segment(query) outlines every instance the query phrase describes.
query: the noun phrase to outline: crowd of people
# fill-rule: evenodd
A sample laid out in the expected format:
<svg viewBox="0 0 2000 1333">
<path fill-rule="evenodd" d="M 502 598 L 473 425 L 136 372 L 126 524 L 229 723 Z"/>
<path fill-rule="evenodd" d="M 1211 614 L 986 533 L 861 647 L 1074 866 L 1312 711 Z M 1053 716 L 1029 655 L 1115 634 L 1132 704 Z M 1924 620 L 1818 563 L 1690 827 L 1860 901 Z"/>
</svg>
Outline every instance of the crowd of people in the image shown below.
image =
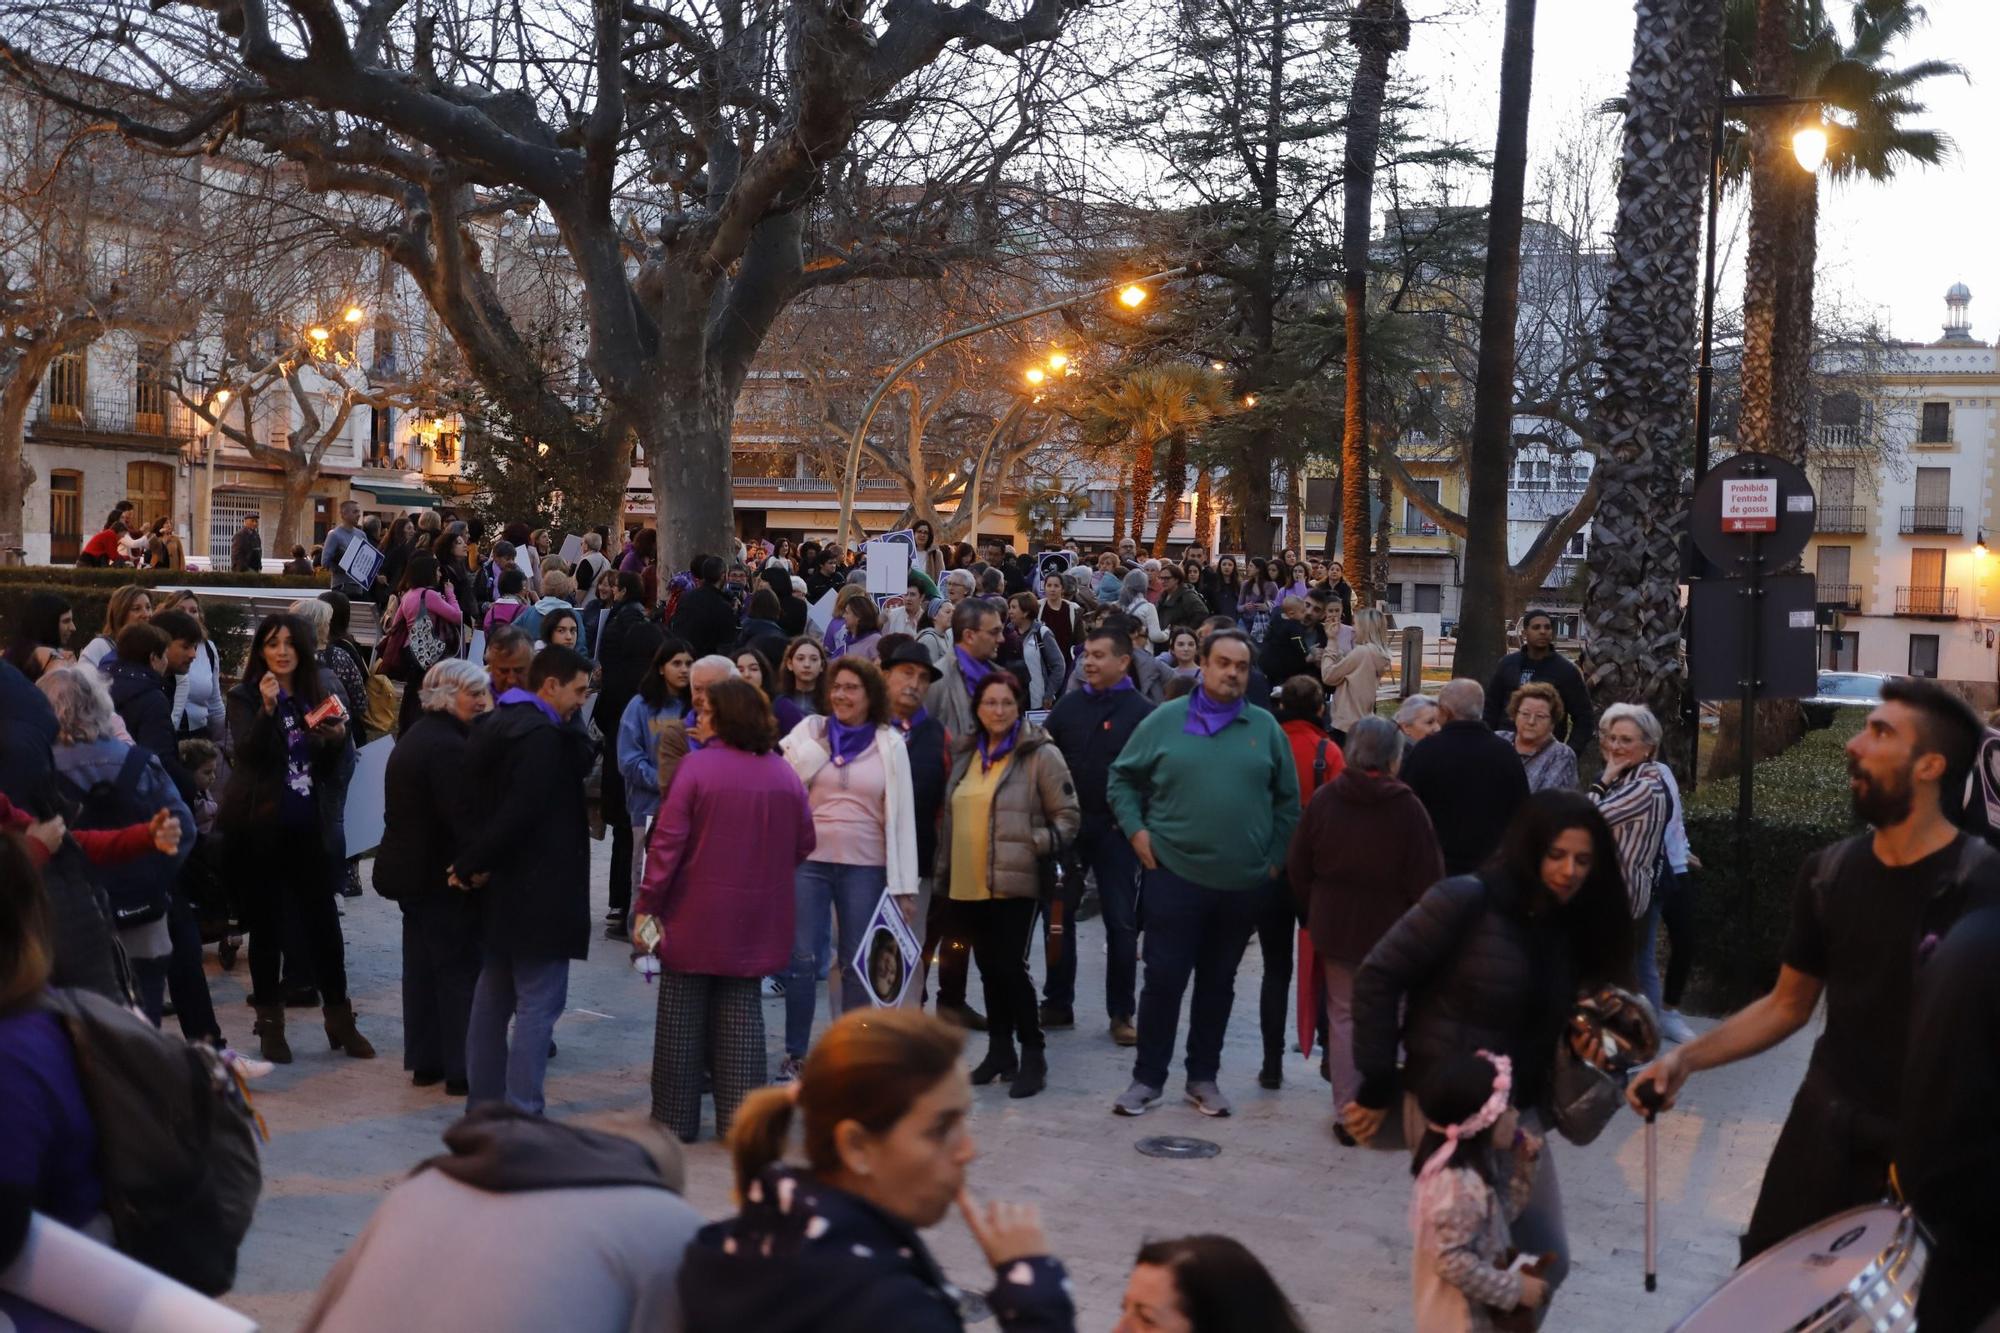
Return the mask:
<svg viewBox="0 0 2000 1333">
<path fill-rule="evenodd" d="M 654 532 L 583 534 L 565 560 L 548 530 L 487 530 L 431 510 L 384 526 L 347 504 L 319 552 L 327 588 L 259 621 L 240 663 L 219 654 L 197 593 L 121 587 L 94 636 L 58 595 L 35 593 L 0 666 L 0 778 L 12 932 L 0 957 L 1 1187 L 79 1227 L 107 1206 L 90 1176 L 74 1061 L 37 1003 L 47 986 L 112 994 L 253 1078 L 294 1059 L 287 1010 L 317 1005 L 332 1053 L 375 1057 L 347 989 L 340 896 L 361 893 L 361 853 L 402 918 L 403 1063 L 413 1083 L 468 1102 L 441 1156 L 395 1190 L 319 1292 L 309 1328 L 360 1328 L 423 1317 L 405 1293 L 472 1287 L 489 1325 L 764 1329 L 961 1328 L 961 1304 L 919 1236 L 957 1206 L 997 1272 L 989 1304 L 1003 1328 L 1072 1328 L 1067 1282 L 1032 1211 L 970 1198 L 972 1087 L 1033 1099 L 1066 1077 L 1057 1035 L 1078 1026 L 1080 923 L 1102 921 L 1104 1031 L 1133 1061 L 1109 1114 L 1142 1117 L 1164 1101 L 1179 1048 L 1182 1097 L 1207 1118 L 1233 1114 L 1222 1057 L 1243 954 L 1259 944 L 1260 1086 L 1283 1087 L 1294 992 L 1340 1146 L 1399 1141 L 1412 1155 L 1413 1307 L 1419 1329 L 1477 1329 L 1545 1317 L 1570 1268 L 1553 1139 L 1587 1142 L 1558 1086 L 1576 1003 L 1611 987 L 1653 1017 L 1665 1050 L 1632 1084 L 1670 1102 L 1691 1073 L 1755 1054 L 1802 1027 L 1824 993 L 1828 1019 L 1745 1241 L 1746 1259 L 1819 1217 L 1887 1193 L 1891 1161 L 1936 1238 L 1926 1329 L 1993 1303 L 1965 1162 L 1914 1127 L 1966 1123 L 1953 1095 L 1912 1108 L 1899 1091 L 1945 1084 L 1909 1024 L 1969 1021 L 1930 985 L 1980 986 L 2000 860 L 1956 825 L 1981 726 L 1962 701 L 1925 682 L 1896 682 L 1849 749 L 1857 813 L 1873 830 L 1807 864 L 1773 994 L 1699 1036 L 1678 1010 L 1696 956 L 1693 857 L 1659 719 L 1631 703 L 1597 711 L 1547 612 L 1530 610 L 1494 675 L 1394 700 L 1388 616 L 1356 601 L 1337 561 L 1095 553 L 947 546 L 915 524 L 906 593 L 877 598 L 854 551 L 756 540 L 664 568 Z M 657 982 L 649 1115 L 597 1131 L 545 1121 L 547 1074 L 574 964 L 605 938 Z M 1148 1242 L 1130 1277 L 1120 1329 L 1303 1328 L 1259 1262 L 1227 1237 Z M 706 1101 L 735 1161 L 741 1214 L 704 1228 L 679 1198 L 680 1146 L 701 1136 Z M 344 818 L 360 745 L 390 738 L 379 846 L 352 845 Z M 205 944 L 230 961 L 246 936 L 254 1040 L 233 1046 L 207 992 Z M 547 1254 L 554 1267 L 471 1279 L 474 1256 L 495 1245 Z M 592 837 L 609 839 L 605 917 L 593 920 Z M 782 997 L 784 1029 L 774 1069 L 762 1001 Z M 361 605 L 377 610 L 373 645 L 354 633 Z"/>
</svg>

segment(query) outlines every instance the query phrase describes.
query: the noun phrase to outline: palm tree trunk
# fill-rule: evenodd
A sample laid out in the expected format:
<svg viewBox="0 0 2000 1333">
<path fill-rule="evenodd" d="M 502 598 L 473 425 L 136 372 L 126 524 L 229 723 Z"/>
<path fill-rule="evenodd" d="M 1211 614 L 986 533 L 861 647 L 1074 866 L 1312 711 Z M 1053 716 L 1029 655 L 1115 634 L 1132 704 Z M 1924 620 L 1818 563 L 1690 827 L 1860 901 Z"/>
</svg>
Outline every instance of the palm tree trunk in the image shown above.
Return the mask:
<svg viewBox="0 0 2000 1333">
<path fill-rule="evenodd" d="M 1673 736 L 1679 734 L 1684 673 L 1680 655 L 1679 538 L 1686 519 L 1679 479 L 1688 438 L 1696 335 L 1700 237 L 1713 104 L 1720 70 L 1723 0 L 1638 0 L 1606 308 L 1620 314 L 1604 324 L 1595 427 L 1604 454 L 1597 470 L 1601 488 L 1585 606 L 1584 675 L 1599 700 L 1648 704 Z"/>
<path fill-rule="evenodd" d="M 1341 514 L 1347 576 L 1359 603 L 1374 601 L 1369 555 L 1367 288 L 1374 180 L 1389 64 L 1392 56 L 1409 45 L 1409 20 L 1400 0 L 1359 0 L 1348 25 L 1348 38 L 1359 54 L 1349 98 L 1343 160 L 1343 292 L 1345 312 L 1345 395 L 1341 455 L 1342 493 Z M 1303 552 L 1303 534 L 1294 532 L 1291 540 Z"/>
<path fill-rule="evenodd" d="M 1486 680 L 1505 649 L 1503 629 L 1509 568 L 1507 545 L 1508 472 L 1512 450 L 1512 423 L 1515 398 L 1515 348 L 1536 0 L 1507 0 L 1500 80 L 1500 103 L 1489 216 L 1476 389 L 1467 470 L 1465 566 L 1453 667 L 1453 675 Z"/>
<path fill-rule="evenodd" d="M 1303 480 L 1296 466 L 1287 466 L 1285 473 L 1286 504 L 1285 509 L 1286 535 L 1286 546 L 1298 552 L 1302 557 L 1305 553 L 1303 502 Z"/>
<path fill-rule="evenodd" d="M 1165 465 L 1162 506 L 1156 524 L 1151 554 L 1156 558 L 1164 558 L 1186 485 L 1186 465 L 1187 449 L 1185 435 L 1175 434 L 1169 441 Z"/>
<path fill-rule="evenodd" d="M 1213 478 L 1211 469 L 1204 465 L 1197 470 L 1196 476 L 1194 521 L 1196 542 L 1201 545 L 1212 560 L 1218 553 L 1214 528 L 1215 520 L 1213 500 Z"/>
<path fill-rule="evenodd" d="M 1816 261 L 1817 179 L 1791 165 L 1795 175 L 1801 178 L 1791 195 L 1792 213 L 1783 260 L 1785 273 L 1774 341 L 1776 377 L 1773 385 L 1771 450 L 1802 466 L 1806 463 L 1811 410 L 1810 396 L 1811 366 L 1814 350 L 1814 290 Z"/>
<path fill-rule="evenodd" d="M 1136 542 L 1143 542 L 1146 518 L 1154 482 L 1155 443 L 1150 437 L 1141 432 L 1137 439 L 1130 481 L 1131 507 L 1131 535 Z"/>
<path fill-rule="evenodd" d="M 1739 435 L 1744 448 L 1767 453 L 1777 450 L 1779 386 L 1803 369 L 1784 364 L 1779 347 L 1780 312 L 1789 300 L 1788 284 L 1797 276 L 1787 257 L 1802 174 L 1792 159 L 1786 131 L 1791 113 L 1787 108 L 1751 111 L 1749 142 L 1751 196 L 1745 269 Z M 1794 0 L 1758 0 L 1753 72 L 1759 93 L 1790 93 L 1793 80 L 1792 36 Z"/>
<path fill-rule="evenodd" d="M 1121 488 L 1115 492 L 1114 501 L 1113 528 L 1111 536 L 1111 546 L 1115 549 L 1121 545 L 1125 537 L 1127 529 L 1129 501 L 1127 492 Z"/>
</svg>

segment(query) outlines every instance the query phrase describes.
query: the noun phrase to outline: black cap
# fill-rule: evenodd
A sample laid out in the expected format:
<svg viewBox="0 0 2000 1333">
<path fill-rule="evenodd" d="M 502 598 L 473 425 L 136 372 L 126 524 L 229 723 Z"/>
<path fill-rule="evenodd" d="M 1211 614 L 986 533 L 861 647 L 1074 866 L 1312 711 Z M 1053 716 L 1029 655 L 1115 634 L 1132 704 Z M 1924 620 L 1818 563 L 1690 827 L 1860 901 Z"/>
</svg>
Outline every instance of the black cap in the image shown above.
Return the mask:
<svg viewBox="0 0 2000 1333">
<path fill-rule="evenodd" d="M 881 668 L 885 671 L 897 665 L 916 665 L 925 668 L 933 682 L 941 679 L 942 674 L 923 645 L 912 640 L 901 645 L 880 661 Z"/>
</svg>

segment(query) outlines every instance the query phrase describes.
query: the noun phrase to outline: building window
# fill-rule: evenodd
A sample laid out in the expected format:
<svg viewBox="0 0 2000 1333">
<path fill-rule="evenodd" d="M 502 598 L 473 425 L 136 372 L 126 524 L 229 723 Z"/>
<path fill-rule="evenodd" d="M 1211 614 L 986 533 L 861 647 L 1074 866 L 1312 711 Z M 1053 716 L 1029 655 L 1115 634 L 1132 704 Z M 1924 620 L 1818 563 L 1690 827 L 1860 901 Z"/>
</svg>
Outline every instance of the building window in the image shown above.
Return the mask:
<svg viewBox="0 0 2000 1333">
<path fill-rule="evenodd" d="M 1089 506 L 1087 516 L 1093 519 L 1102 519 L 1109 520 L 1115 517 L 1116 504 L 1118 492 L 1110 488 L 1091 488 L 1088 492 Z"/>
<path fill-rule="evenodd" d="M 1938 676 L 1940 636 L 1932 634 L 1913 634 L 1909 637 L 1908 660 L 1908 674 L 1914 677 L 1934 679 Z"/>
<path fill-rule="evenodd" d="M 334 524 L 334 502 L 330 497 L 316 496 L 313 499 L 312 542 L 316 544 L 323 543 Z"/>
<path fill-rule="evenodd" d="M 1560 492 L 1582 492 L 1587 488 L 1590 469 L 1588 463 L 1580 460 L 1556 462 L 1553 469 L 1553 489 Z"/>
<path fill-rule="evenodd" d="M 211 528 L 208 549 L 211 556 L 226 557 L 230 551 L 235 533 L 241 527 L 243 518 L 250 515 L 263 515 L 260 497 L 244 493 L 218 491 L 212 498 Z"/>
<path fill-rule="evenodd" d="M 370 439 L 368 459 L 368 466 L 385 468 L 391 466 L 394 453 L 394 434 L 393 409 L 378 407 L 370 407 Z"/>
<path fill-rule="evenodd" d="M 1420 614 L 1429 613 L 1433 614 L 1442 613 L 1442 585 L 1431 583 L 1417 583 L 1412 585 L 1414 598 L 1412 611 Z"/>
<path fill-rule="evenodd" d="M 50 559 L 52 563 L 74 563 L 80 552 L 82 540 L 82 475 L 75 471 L 52 471 L 50 478 L 50 526 L 51 544 Z"/>
<path fill-rule="evenodd" d="M 1381 590 L 1382 605 L 1385 610 L 1391 612 L 1401 612 L 1403 600 L 1402 594 L 1403 585 L 1398 582 L 1385 583 Z"/>
<path fill-rule="evenodd" d="M 142 346 L 135 372 L 135 428 L 141 434 L 164 435 L 166 431 L 167 401 L 166 373 L 163 348 Z"/>
<path fill-rule="evenodd" d="M 1513 490 L 1532 492 L 1548 492 L 1551 488 L 1551 464 L 1545 460 L 1517 459 L 1513 466 L 1510 483 Z"/>
<path fill-rule="evenodd" d="M 48 374 L 46 400 L 49 420 L 73 423 L 82 422 L 86 375 L 86 353 L 78 351 L 59 355 L 52 361 Z"/>
<path fill-rule="evenodd" d="M 1435 536 L 1438 532 L 1438 528 L 1413 501 L 1405 500 L 1404 535 Z M 1421 479 L 1415 482 L 1415 489 L 1434 504 L 1441 503 L 1441 479 Z"/>
<path fill-rule="evenodd" d="M 1587 526 L 1571 536 L 1562 553 L 1561 559 L 1580 559 L 1588 557 L 1588 536 L 1589 530 Z"/>
<path fill-rule="evenodd" d="M 173 469 L 168 463 L 134 462 L 126 466 L 126 497 L 132 500 L 142 527 L 171 515 L 173 506 Z"/>
<path fill-rule="evenodd" d="M 1950 402 L 1939 401 L 1922 403 L 1919 443 L 1948 443 L 1950 439 Z"/>
</svg>

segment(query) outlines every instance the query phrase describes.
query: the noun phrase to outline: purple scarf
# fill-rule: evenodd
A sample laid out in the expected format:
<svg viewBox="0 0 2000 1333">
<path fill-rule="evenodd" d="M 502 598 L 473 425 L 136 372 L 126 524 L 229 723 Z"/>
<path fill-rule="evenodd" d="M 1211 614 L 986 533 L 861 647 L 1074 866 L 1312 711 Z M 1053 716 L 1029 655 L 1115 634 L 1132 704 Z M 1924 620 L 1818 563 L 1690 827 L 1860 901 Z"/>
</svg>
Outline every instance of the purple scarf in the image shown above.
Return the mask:
<svg viewBox="0 0 2000 1333">
<path fill-rule="evenodd" d="M 564 722 L 551 706 L 538 695 L 517 687 L 501 694 L 495 701 L 496 707 L 523 703 L 535 705 L 556 725 L 561 726 Z"/>
<path fill-rule="evenodd" d="M 1100 689 L 1091 685 L 1086 681 L 1081 683 L 1081 687 L 1085 695 L 1091 697 L 1102 697 L 1116 692 L 1134 690 L 1136 687 L 1130 675 L 1123 675 L 1113 686 L 1104 689 Z"/>
<path fill-rule="evenodd" d="M 920 706 L 910 718 L 902 720 L 892 718 L 891 723 L 906 737 L 928 720 L 928 710 Z"/>
<path fill-rule="evenodd" d="M 1018 719 L 998 745 L 992 743 L 990 735 L 985 729 L 981 729 L 976 748 L 980 756 L 982 774 L 988 771 L 996 763 L 1006 758 L 1015 747 L 1019 739 L 1022 722 Z"/>
<path fill-rule="evenodd" d="M 964 683 L 969 695 L 976 697 L 978 687 L 994 669 L 992 662 L 972 659 L 961 646 L 954 649 Z"/>
<path fill-rule="evenodd" d="M 1247 706 L 1247 698 L 1240 697 L 1231 705 L 1224 705 L 1213 700 L 1201 685 L 1190 694 L 1186 718 L 1183 728 L 1184 734 L 1213 737 L 1237 719 Z"/>
<path fill-rule="evenodd" d="M 872 723 L 865 722 L 849 726 L 829 715 L 826 734 L 833 765 L 843 767 L 861 757 L 875 741 L 876 729 Z"/>
</svg>

